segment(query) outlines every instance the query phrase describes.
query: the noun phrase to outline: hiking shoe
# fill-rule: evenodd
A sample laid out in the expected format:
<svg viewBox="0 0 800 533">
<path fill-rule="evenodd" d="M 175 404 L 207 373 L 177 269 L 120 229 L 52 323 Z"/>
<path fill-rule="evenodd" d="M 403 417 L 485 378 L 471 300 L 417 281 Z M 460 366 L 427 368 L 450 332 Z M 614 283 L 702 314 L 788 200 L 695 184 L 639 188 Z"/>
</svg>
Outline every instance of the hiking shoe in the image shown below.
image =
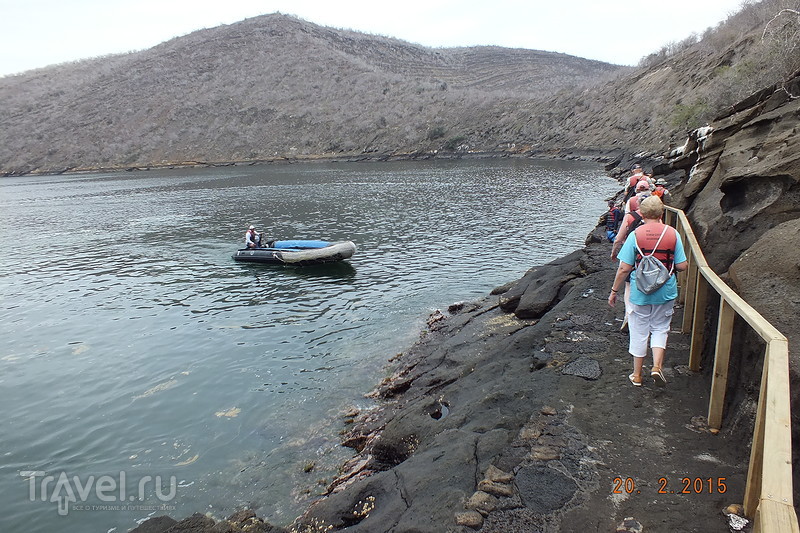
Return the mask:
<svg viewBox="0 0 800 533">
<path fill-rule="evenodd" d="M 641 387 L 642 385 L 642 381 L 640 376 L 637 381 L 636 377 L 633 373 L 628 376 L 629 381 L 635 386 L 637 387 Z"/>
</svg>

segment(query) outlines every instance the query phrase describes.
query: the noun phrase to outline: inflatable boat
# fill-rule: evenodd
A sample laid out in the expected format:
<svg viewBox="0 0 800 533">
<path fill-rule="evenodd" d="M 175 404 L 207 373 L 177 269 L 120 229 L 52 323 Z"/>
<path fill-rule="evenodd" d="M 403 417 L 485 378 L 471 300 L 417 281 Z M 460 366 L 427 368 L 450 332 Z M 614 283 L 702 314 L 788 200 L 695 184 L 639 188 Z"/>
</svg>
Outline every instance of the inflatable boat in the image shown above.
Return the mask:
<svg viewBox="0 0 800 533">
<path fill-rule="evenodd" d="M 271 242 L 268 248 L 240 249 L 231 257 L 236 261 L 245 262 L 299 265 L 309 265 L 340 261 L 350 258 L 356 250 L 355 244 L 350 241 L 344 241 L 332 242 L 316 240 L 287 240 Z"/>
</svg>

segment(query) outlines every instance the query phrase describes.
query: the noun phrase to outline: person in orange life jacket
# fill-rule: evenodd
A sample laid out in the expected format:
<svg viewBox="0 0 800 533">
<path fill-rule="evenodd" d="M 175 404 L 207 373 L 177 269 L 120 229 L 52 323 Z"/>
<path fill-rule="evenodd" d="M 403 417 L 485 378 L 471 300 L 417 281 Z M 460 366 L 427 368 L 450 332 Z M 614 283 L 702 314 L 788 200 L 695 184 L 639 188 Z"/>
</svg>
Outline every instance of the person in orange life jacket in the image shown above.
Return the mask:
<svg viewBox="0 0 800 533">
<path fill-rule="evenodd" d="M 631 209 L 630 213 L 625 214 L 612 247 L 611 256 L 612 261 L 617 260 L 618 254 L 629 234 L 637 228 L 644 222 L 639 210 L 640 201 L 639 196 L 634 196 L 629 203 Z M 620 329 L 624 330 L 627 326 L 631 308 L 630 303 L 630 281 L 626 278 L 624 294 L 625 311 L 622 324 Z"/>
<path fill-rule="evenodd" d="M 674 303 L 678 293 L 676 278 L 673 274 L 666 283 L 650 295 L 637 290 L 635 276 L 631 276 L 631 310 L 629 318 L 629 351 L 633 358 L 633 372 L 628 377 L 633 386 L 642 386 L 643 361 L 647 353 L 648 340 L 653 358 L 651 376 L 657 384 L 665 384 L 666 380 L 662 372 Z M 641 259 L 637 246 L 645 254 L 653 253 L 670 271 L 684 271 L 687 267 L 687 260 L 681 239 L 674 228 L 664 225 L 660 220 L 664 211 L 663 202 L 656 196 L 652 196 L 641 202 L 640 211 L 644 223 L 628 236 L 619 253 L 620 261 L 608 299 L 609 306 L 615 306 L 619 289 Z"/>
<path fill-rule="evenodd" d="M 651 186 L 653 183 L 652 174 L 645 174 L 640 164 L 636 164 L 631 168 L 632 175 L 628 178 L 628 182 L 626 183 L 625 192 L 632 195 L 636 185 L 641 181 L 646 180 Z"/>
<path fill-rule="evenodd" d="M 649 184 L 646 180 L 642 180 L 637 183 L 635 190 L 636 191 L 635 195 L 628 200 L 625 205 L 625 215 L 631 212 L 630 205 L 634 198 L 638 198 L 638 202 L 649 196 L 651 193 Z"/>
<path fill-rule="evenodd" d="M 630 211 L 623 214 L 623 218 L 617 233 L 613 248 L 612 246 L 611 259 L 617 260 L 617 255 L 629 233 L 641 224 L 642 218 L 639 210 L 641 199 L 638 195 L 631 198 L 626 206 Z"/>
<path fill-rule="evenodd" d="M 666 204 L 670 202 L 671 198 L 669 191 L 665 187 L 667 182 L 662 178 L 658 178 L 655 183 L 655 188 L 652 193 L 662 199 L 662 202 Z"/>
<path fill-rule="evenodd" d="M 632 173 L 627 182 L 624 191 L 623 199 L 623 203 L 625 203 L 635 194 L 636 186 L 640 180 L 644 177 L 643 171 L 641 165 L 635 163 L 631 170 Z"/>
<path fill-rule="evenodd" d="M 654 187 L 655 181 L 650 174 L 643 174 L 643 176 L 637 183 L 637 185 L 643 181 L 646 182 L 650 190 L 652 191 Z"/>
<path fill-rule="evenodd" d="M 606 234 L 608 241 L 613 243 L 623 219 L 623 213 L 615 204 L 613 200 L 608 202 L 609 210 L 602 215 L 601 214 L 600 225 L 604 224 L 606 227 Z"/>
<path fill-rule="evenodd" d="M 642 166 L 638 164 L 634 164 L 631 170 L 632 173 L 628 180 L 625 190 L 626 193 L 631 189 L 635 188 L 636 184 L 644 177 Z"/>
<path fill-rule="evenodd" d="M 250 225 L 245 235 L 245 242 L 246 248 L 260 248 L 260 235 L 255 231 L 255 227 L 252 225 Z"/>
</svg>

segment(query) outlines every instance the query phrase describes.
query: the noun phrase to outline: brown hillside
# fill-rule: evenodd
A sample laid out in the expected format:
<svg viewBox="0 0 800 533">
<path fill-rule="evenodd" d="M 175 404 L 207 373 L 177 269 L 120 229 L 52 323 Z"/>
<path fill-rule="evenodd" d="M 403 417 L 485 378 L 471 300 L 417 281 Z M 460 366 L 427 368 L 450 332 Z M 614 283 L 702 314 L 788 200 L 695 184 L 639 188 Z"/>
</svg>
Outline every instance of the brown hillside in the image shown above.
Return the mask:
<svg viewBox="0 0 800 533">
<path fill-rule="evenodd" d="M 190 161 L 258 159 L 305 154 L 355 153 L 370 151 L 416 150 L 445 135 L 449 125 L 466 116 L 469 109 L 490 107 L 506 94 L 540 95 L 558 86 L 577 86 L 618 68 L 611 65 L 553 53 L 492 47 L 440 50 L 413 45 L 398 40 L 324 28 L 288 16 L 270 15 L 187 35 L 142 52 L 44 69 L 0 80 L 1 119 L 4 125 L 0 162 L 4 171 L 22 172 L 73 167 L 98 167 Z"/>
<path fill-rule="evenodd" d="M 68 169 L 143 166 L 203 161 L 242 161 L 304 156 L 379 157 L 407 154 L 485 152 L 642 151 L 682 143 L 688 131 L 706 123 L 755 90 L 788 79 L 800 66 L 798 18 L 786 9 L 800 10 L 800 0 L 768 0 L 746 4 L 742 11 L 702 36 L 671 44 L 645 58 L 636 70 L 555 53 L 495 47 L 432 49 L 389 38 L 321 27 L 289 16 L 267 15 L 182 36 L 145 51 L 51 67 L 0 79 L 0 173 L 61 172 Z"/>
</svg>

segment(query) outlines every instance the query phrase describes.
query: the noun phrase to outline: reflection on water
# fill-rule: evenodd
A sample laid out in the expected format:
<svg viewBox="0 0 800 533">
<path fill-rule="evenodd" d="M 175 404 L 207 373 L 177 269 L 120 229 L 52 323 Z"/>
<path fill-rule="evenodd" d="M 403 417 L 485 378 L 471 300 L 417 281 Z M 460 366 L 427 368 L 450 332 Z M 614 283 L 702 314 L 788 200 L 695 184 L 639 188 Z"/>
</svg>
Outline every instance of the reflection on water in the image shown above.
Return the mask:
<svg viewBox="0 0 800 533">
<path fill-rule="evenodd" d="M 522 275 L 527 269 L 577 248 L 604 209 L 603 199 L 617 187 L 596 166 L 576 163 L 496 160 L 428 163 L 268 166 L 105 175 L 5 179 L 0 185 L 0 240 L 4 252 L 0 264 L 0 403 L 3 407 L 0 495 L 7 511 L 0 518 L 1 531 L 125 531 L 153 512 L 144 506 L 164 503 L 151 493 L 136 508 L 106 512 L 73 511 L 59 517 L 55 501 L 29 501 L 30 482 L 18 472 L 33 471 L 87 478 L 124 471 L 132 493 L 145 476 L 175 477 L 179 484 L 168 514 L 178 517 L 206 509 L 224 516 L 240 505 L 256 506 L 270 520 L 287 523 L 297 516 L 305 500 L 348 454 L 336 444 L 341 412 L 352 406 L 370 407 L 362 395 L 381 378 L 386 359 L 413 343 L 428 313 L 454 302 L 482 297 L 492 288 Z M 349 262 L 303 267 L 235 263 L 230 257 L 252 222 L 269 237 L 354 241 L 359 249 Z M 311 459 L 318 465 L 311 476 L 301 468 Z"/>
</svg>

